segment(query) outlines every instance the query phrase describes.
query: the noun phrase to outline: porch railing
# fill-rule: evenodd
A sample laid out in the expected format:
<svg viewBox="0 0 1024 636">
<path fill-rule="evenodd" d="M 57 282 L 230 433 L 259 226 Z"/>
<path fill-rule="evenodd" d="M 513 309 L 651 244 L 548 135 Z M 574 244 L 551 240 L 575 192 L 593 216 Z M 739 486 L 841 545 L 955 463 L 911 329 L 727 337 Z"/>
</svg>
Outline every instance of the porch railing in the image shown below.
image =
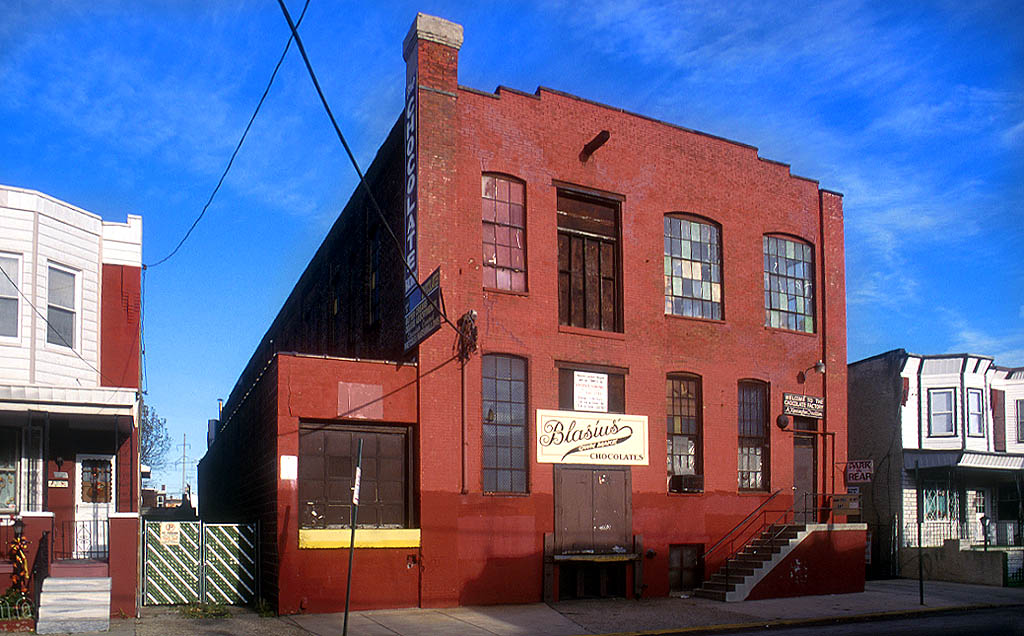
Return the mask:
<svg viewBox="0 0 1024 636">
<path fill-rule="evenodd" d="M 54 560 L 77 559 L 88 559 L 107 562 L 109 554 L 109 521 L 105 519 L 92 519 L 83 521 L 63 521 L 58 528 L 58 533 L 54 541 L 54 551 L 53 556 Z"/>
<path fill-rule="evenodd" d="M 38 609 L 44 580 L 49 576 L 50 570 L 50 556 L 52 549 L 52 535 L 50 531 L 44 531 L 40 536 L 38 548 L 33 563 L 31 571 L 32 599 L 36 612 Z"/>
</svg>

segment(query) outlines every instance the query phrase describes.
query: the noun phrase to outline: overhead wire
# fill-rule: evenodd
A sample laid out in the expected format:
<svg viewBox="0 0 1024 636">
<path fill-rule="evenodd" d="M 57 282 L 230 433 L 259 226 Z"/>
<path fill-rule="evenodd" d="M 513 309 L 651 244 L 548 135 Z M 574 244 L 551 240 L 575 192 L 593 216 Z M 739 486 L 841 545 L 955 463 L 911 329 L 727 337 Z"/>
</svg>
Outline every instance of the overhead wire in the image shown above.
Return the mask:
<svg viewBox="0 0 1024 636">
<path fill-rule="evenodd" d="M 387 220 L 362 172 L 354 155 L 341 130 L 324 94 L 297 30 L 298 24 L 294 22 L 283 0 L 277 0 L 289 25 L 291 32 L 322 104 L 330 120 L 336 134 L 343 146 L 355 170 L 373 208 L 390 237 L 401 255 L 403 251 L 402 245 Z M 437 302 L 427 294 L 421 283 L 416 278 L 415 273 L 405 258 L 401 259 L 407 275 L 411 278 L 422 295 L 443 320 L 447 324 L 461 336 L 462 332 L 444 313 Z"/>
<path fill-rule="evenodd" d="M 290 48 L 293 38 L 291 35 L 271 75 L 266 87 L 235 148 L 216 185 L 202 209 L 185 234 L 172 251 L 162 258 L 144 267 L 150 268 L 159 266 L 173 257 L 188 239 L 209 208 L 232 166 L 273 84 L 277 74 Z M 296 26 L 301 23 L 311 0 L 306 0 Z"/>
<path fill-rule="evenodd" d="M 72 353 L 94 371 L 101 377 L 114 385 L 114 380 L 105 375 L 95 366 L 78 352 L 75 348 L 60 332 L 57 328 L 52 326 L 46 317 L 26 295 L 8 274 L 1 265 L 0 272 L 16 291 L 19 295 L 34 311 L 50 329 L 47 333 L 53 333 L 62 342 L 54 344 L 61 344 L 69 348 Z"/>
</svg>

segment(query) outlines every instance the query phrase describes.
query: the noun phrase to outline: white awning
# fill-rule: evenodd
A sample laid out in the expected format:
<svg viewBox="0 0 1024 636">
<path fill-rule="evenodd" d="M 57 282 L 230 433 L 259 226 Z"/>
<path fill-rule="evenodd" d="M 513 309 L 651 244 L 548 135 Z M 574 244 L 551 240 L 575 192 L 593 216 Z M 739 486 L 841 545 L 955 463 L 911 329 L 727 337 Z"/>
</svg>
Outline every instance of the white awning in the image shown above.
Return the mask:
<svg viewBox="0 0 1024 636">
<path fill-rule="evenodd" d="M 138 393 L 133 389 L 98 387 L 68 387 L 37 385 L 8 385 L 0 384 L 0 411 L 13 412 L 32 410 L 58 414 L 77 415 L 119 415 L 134 416 Z"/>
<path fill-rule="evenodd" d="M 979 468 L 1003 470 L 1024 470 L 1024 455 L 991 453 L 968 452 L 964 452 L 957 465 L 958 467 Z"/>
</svg>

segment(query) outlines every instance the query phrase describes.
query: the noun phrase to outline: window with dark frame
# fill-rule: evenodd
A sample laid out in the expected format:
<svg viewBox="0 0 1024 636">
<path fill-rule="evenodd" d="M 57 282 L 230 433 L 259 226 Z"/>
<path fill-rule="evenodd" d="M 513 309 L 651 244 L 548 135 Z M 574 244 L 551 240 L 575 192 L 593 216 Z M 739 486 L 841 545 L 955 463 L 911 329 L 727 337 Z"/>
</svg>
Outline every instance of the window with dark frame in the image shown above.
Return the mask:
<svg viewBox="0 0 1024 636">
<path fill-rule="evenodd" d="M 482 355 L 482 386 L 483 490 L 490 493 L 524 493 L 528 490 L 527 467 L 528 463 L 527 444 L 527 392 L 526 361 L 518 357 L 496 354 Z"/>
<path fill-rule="evenodd" d="M 0 268 L 4 270 L 0 274 L 0 336 L 11 337 L 18 337 L 19 311 L 19 296 L 18 292 L 19 270 L 19 259 L 9 255 L 0 255 Z"/>
<path fill-rule="evenodd" d="M 408 479 L 408 430 L 404 427 L 358 427 L 330 424 L 321 426 L 304 425 L 299 431 L 298 494 L 300 506 L 300 528 L 351 528 L 352 494 L 359 439 L 363 440 L 358 528 L 405 528 L 411 526 Z"/>
<path fill-rule="evenodd" d="M 957 521 L 959 517 L 959 499 L 958 492 L 950 487 L 948 483 L 940 481 L 924 481 L 922 485 L 924 521 Z"/>
<path fill-rule="evenodd" d="M 702 421 L 702 405 L 701 380 L 698 376 L 686 374 L 674 374 L 667 377 L 667 469 L 669 477 L 669 490 L 673 492 L 703 492 Z"/>
<path fill-rule="evenodd" d="M 483 267 L 483 287 L 526 292 L 525 229 L 525 186 L 522 182 L 496 175 L 484 174 L 482 178 Z"/>
<path fill-rule="evenodd" d="M 768 426 L 768 385 L 758 381 L 741 381 L 738 386 L 738 486 L 740 490 L 754 490 L 759 491 L 769 489 L 770 432 Z"/>
<path fill-rule="evenodd" d="M 763 240 L 765 322 L 766 326 L 810 333 L 814 333 L 815 300 L 814 287 L 813 246 L 780 236 L 764 235 Z"/>
<path fill-rule="evenodd" d="M 598 330 L 622 332 L 619 238 L 619 205 L 612 201 L 559 192 L 557 202 L 559 294 L 559 324 Z"/>
<path fill-rule="evenodd" d="M 723 316 L 722 305 L 722 286 L 720 230 L 716 225 L 681 215 L 671 214 L 664 217 L 664 254 L 665 314 L 721 320 Z"/>
<path fill-rule="evenodd" d="M 969 436 L 982 437 L 985 435 L 983 412 L 983 398 L 981 389 L 968 389 L 967 394 L 968 402 L 967 406 L 968 420 L 968 427 L 967 432 Z"/>
<path fill-rule="evenodd" d="M 611 371 L 598 370 L 582 367 L 559 367 L 559 409 L 565 411 L 573 411 L 575 403 L 575 372 L 580 371 L 592 373 L 604 373 L 607 377 L 607 413 L 625 413 L 625 373 L 618 373 Z"/>
<path fill-rule="evenodd" d="M 929 436 L 952 436 L 956 434 L 954 411 L 955 390 L 951 388 L 942 389 L 928 389 L 929 415 Z"/>
</svg>

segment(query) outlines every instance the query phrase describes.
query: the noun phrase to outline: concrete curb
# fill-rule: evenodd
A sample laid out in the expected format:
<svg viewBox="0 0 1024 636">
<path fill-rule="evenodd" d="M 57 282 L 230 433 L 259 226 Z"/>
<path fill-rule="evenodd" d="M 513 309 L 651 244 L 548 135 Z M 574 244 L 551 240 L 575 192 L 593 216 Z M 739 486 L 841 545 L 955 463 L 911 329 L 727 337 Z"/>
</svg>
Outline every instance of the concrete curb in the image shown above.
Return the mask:
<svg viewBox="0 0 1024 636">
<path fill-rule="evenodd" d="M 656 636 L 680 634 L 710 634 L 726 632 L 761 630 L 794 627 L 807 627 L 863 622 L 880 621 L 928 615 L 937 615 L 969 611 L 1013 607 L 1024 607 L 1024 603 L 991 603 L 957 606 L 949 606 L 930 608 L 910 609 L 826 617 L 817 617 L 797 619 L 780 619 L 742 623 L 695 626 L 652 630 L 644 630 L 624 632 L 609 632 L 596 635 L 583 634 L 579 636 Z"/>
</svg>

